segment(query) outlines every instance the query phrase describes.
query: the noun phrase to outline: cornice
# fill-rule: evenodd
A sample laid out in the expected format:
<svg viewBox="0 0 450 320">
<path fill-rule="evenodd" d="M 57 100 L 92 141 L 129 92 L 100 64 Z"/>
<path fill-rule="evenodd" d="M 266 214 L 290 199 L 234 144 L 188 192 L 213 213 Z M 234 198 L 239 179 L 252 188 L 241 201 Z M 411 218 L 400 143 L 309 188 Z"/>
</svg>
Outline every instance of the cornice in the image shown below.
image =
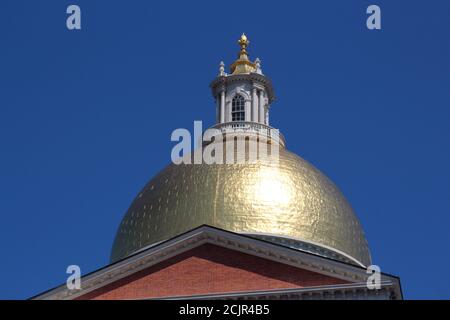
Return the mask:
<svg viewBox="0 0 450 320">
<path fill-rule="evenodd" d="M 212 91 L 212 95 L 215 96 L 220 93 L 223 88 L 232 83 L 239 82 L 249 82 L 257 86 L 266 90 L 269 99 L 269 103 L 272 103 L 275 99 L 273 87 L 271 80 L 265 76 L 257 73 L 249 73 L 247 74 L 225 75 L 216 77 L 210 84 L 210 87 Z"/>
<path fill-rule="evenodd" d="M 276 300 L 280 299 L 311 300 L 319 300 L 334 299 L 338 300 L 363 298 L 368 299 L 389 299 L 394 300 L 402 298 L 397 295 L 394 282 L 388 281 L 383 281 L 379 290 L 372 290 L 368 289 L 366 283 L 356 283 L 336 285 L 329 285 L 300 288 L 292 288 L 272 290 L 264 290 L 244 292 L 238 292 L 185 296 L 172 296 L 157 298 L 160 300 L 224 300 L 244 300 L 265 299 Z M 155 300 L 151 298 L 142 300 Z"/>
<path fill-rule="evenodd" d="M 293 249 L 250 237 L 207 226 L 201 226 L 177 237 L 154 246 L 145 248 L 131 256 L 97 271 L 82 277 L 81 283 L 82 289 L 78 290 L 70 290 L 64 285 L 37 296 L 32 299 L 49 299 L 53 300 L 74 299 L 87 294 L 99 288 L 124 278 L 184 252 L 208 243 L 255 256 L 307 270 L 354 283 L 366 282 L 368 275 L 365 269 L 305 252 Z M 381 280 L 396 283 L 397 295 L 401 297 L 400 289 L 397 278 L 382 274 Z"/>
</svg>

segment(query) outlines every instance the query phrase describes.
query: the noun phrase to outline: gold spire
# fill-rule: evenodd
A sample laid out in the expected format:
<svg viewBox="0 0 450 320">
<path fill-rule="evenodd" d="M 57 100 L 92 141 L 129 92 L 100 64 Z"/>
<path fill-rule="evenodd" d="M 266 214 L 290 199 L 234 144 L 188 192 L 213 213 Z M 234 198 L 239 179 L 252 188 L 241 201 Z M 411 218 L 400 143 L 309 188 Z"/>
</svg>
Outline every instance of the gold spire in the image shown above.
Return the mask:
<svg viewBox="0 0 450 320">
<path fill-rule="evenodd" d="M 247 48 L 250 42 L 244 33 L 243 33 L 238 42 L 241 48 L 239 53 L 238 55 L 238 59 L 232 64 L 230 68 L 232 74 L 238 74 L 255 72 L 256 68 L 255 64 L 250 61 L 248 57 Z"/>
<path fill-rule="evenodd" d="M 239 52 L 238 58 L 242 58 L 244 57 L 248 59 L 247 54 L 247 53 L 246 49 L 250 42 L 247 38 L 245 34 L 243 33 L 241 37 L 238 41 L 238 42 L 241 47 L 240 54 Z"/>
</svg>

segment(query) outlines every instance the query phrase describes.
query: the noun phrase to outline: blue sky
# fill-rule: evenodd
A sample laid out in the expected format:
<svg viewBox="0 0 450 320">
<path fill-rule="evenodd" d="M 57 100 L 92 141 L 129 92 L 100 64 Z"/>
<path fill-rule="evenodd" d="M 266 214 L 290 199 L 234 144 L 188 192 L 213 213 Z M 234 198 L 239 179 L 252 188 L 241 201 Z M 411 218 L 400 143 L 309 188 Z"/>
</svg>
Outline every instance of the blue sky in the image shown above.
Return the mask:
<svg viewBox="0 0 450 320">
<path fill-rule="evenodd" d="M 271 110 L 271 123 L 285 135 L 289 149 L 311 162 L 334 181 L 349 199 L 364 227 L 375 263 L 385 272 L 401 276 L 405 298 L 450 298 L 450 257 L 448 248 L 450 240 L 450 1 L 221 1 L 71 1 L 51 0 L 41 1 L 1 0 L 0 6 L 0 298 L 26 298 L 64 282 L 67 265 L 78 264 L 86 274 L 107 264 L 114 235 L 121 219 L 134 197 L 145 183 L 170 161 L 170 134 L 176 128 L 193 128 L 193 120 L 204 120 L 204 127 L 213 124 L 215 109 L 208 84 L 217 75 L 219 62 L 223 59 L 228 66 L 234 60 L 238 49 L 236 41 L 243 31 L 249 36 L 251 58 L 261 57 L 264 72 L 273 80 L 277 99 Z M 378 4 L 382 11 L 382 30 L 372 32 L 365 27 L 366 9 L 369 4 Z M 66 7 L 77 3 L 82 9 L 82 31 L 69 31 L 66 27 Z"/>
</svg>

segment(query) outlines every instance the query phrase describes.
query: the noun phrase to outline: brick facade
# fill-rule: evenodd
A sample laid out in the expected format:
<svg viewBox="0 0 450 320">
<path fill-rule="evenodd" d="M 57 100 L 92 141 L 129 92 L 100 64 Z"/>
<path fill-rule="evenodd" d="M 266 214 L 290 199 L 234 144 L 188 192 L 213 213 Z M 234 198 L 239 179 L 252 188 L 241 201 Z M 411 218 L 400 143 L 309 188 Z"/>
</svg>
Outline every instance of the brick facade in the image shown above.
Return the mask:
<svg viewBox="0 0 450 320">
<path fill-rule="evenodd" d="M 334 278 L 254 256 L 210 244 L 205 244 L 146 269 L 80 297 L 78 299 L 136 299 L 219 293 L 279 289 L 339 284 L 348 283 L 343 280 Z"/>
</svg>

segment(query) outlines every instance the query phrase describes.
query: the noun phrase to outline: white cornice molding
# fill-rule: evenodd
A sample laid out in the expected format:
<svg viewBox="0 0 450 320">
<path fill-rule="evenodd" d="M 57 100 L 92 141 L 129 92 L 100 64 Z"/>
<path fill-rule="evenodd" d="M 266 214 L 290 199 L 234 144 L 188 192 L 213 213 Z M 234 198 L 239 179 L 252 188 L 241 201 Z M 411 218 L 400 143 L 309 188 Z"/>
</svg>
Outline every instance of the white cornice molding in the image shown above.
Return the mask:
<svg viewBox="0 0 450 320">
<path fill-rule="evenodd" d="M 240 74 L 224 76 L 219 76 L 214 79 L 210 84 L 211 89 L 214 97 L 220 92 L 220 88 L 226 87 L 229 84 L 239 82 L 249 82 L 254 85 L 258 85 L 261 89 L 265 89 L 267 92 L 270 104 L 275 100 L 275 97 L 272 83 L 270 79 L 263 75 L 255 73 L 249 73 L 247 74 Z"/>
<path fill-rule="evenodd" d="M 310 252 L 316 254 L 321 255 L 332 258 L 331 255 L 335 255 L 334 259 L 342 261 L 348 263 L 352 263 L 364 268 L 366 267 L 363 263 L 342 251 L 320 243 L 305 239 L 282 235 L 269 233 L 251 232 L 240 232 L 241 234 L 258 237 L 263 237 L 260 239 L 265 240 L 264 238 L 271 237 L 276 239 L 280 239 L 287 240 L 300 244 L 304 246 L 311 247 L 311 251 L 303 247 L 292 247 L 290 248 L 298 249 Z M 279 244 L 284 245 L 282 243 L 271 241 Z"/>
<path fill-rule="evenodd" d="M 201 226 L 177 237 L 145 249 L 125 259 L 82 277 L 81 282 L 82 290 L 70 290 L 64 285 L 37 296 L 32 299 L 74 299 L 147 268 L 187 251 L 207 243 L 215 245 L 303 269 L 354 283 L 366 282 L 368 275 L 365 269 L 305 252 L 270 243 L 265 241 L 207 226 Z M 397 290 L 397 295 L 401 297 L 400 287 L 398 278 L 382 274 L 381 280 L 394 283 Z"/>
<path fill-rule="evenodd" d="M 385 281 L 380 284 L 380 289 L 376 290 L 368 289 L 366 283 L 357 283 L 334 285 L 329 285 L 298 288 L 291 288 L 271 290 L 263 290 L 243 292 L 232 292 L 211 294 L 184 296 L 170 296 L 158 298 L 158 300 L 209 300 L 213 299 L 217 300 L 224 299 L 281 299 L 285 298 L 290 299 L 346 299 L 358 297 L 363 297 L 375 299 L 379 298 L 396 299 L 400 298 L 396 295 L 395 284 L 390 281 Z M 144 300 L 157 300 L 153 298 L 143 299 Z"/>
</svg>

